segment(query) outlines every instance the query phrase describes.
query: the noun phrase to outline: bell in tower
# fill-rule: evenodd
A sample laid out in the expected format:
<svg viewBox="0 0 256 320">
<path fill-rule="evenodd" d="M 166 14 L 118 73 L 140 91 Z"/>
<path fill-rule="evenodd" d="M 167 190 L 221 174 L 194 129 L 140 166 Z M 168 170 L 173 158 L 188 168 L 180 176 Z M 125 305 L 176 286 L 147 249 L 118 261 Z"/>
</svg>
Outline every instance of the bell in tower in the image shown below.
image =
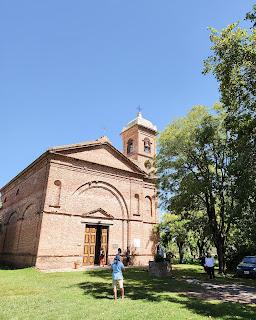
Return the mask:
<svg viewBox="0 0 256 320">
<path fill-rule="evenodd" d="M 123 154 L 128 157 L 136 163 L 140 168 L 148 173 L 152 171 L 153 161 L 156 154 L 156 140 L 157 130 L 156 126 L 149 121 L 143 118 L 142 113 L 138 112 L 136 118 L 128 123 L 126 127 L 124 127 L 121 133 L 122 138 L 123 142 Z"/>
</svg>

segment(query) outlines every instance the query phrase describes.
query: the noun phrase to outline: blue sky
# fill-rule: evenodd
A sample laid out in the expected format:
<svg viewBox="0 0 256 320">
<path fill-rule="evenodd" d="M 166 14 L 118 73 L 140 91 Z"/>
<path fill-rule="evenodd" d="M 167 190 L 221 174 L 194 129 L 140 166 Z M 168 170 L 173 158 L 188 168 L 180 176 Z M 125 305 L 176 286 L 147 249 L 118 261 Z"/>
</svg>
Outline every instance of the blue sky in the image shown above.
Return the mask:
<svg viewBox="0 0 256 320">
<path fill-rule="evenodd" d="M 138 104 L 142 107 L 144 116 L 155 123 L 160 131 L 172 120 L 184 115 L 195 104 L 211 105 L 219 99 L 216 80 L 211 77 L 202 75 L 202 61 L 210 54 L 210 47 L 208 25 L 220 29 L 232 22 L 243 19 L 246 12 L 250 11 L 255 1 L 239 0 L 198 0 L 193 1 L 149 0 L 126 1 L 116 0 L 87 1 L 83 0 L 68 1 L 64 0 L 2 0 L 0 6 L 0 101 L 1 115 L 0 133 L 1 137 L 0 178 L 1 187 L 34 160 L 50 146 L 66 144 L 96 139 L 106 133 L 115 146 L 121 149 L 120 131 L 125 124 L 135 117 Z"/>
</svg>

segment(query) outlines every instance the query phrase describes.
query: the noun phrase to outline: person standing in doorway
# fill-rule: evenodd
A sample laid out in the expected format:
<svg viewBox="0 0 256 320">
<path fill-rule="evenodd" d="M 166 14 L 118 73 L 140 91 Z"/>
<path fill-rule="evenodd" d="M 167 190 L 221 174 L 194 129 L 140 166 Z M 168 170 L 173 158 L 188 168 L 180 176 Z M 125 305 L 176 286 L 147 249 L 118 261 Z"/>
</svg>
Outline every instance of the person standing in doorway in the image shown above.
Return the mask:
<svg viewBox="0 0 256 320">
<path fill-rule="evenodd" d="M 115 303 L 117 300 L 117 283 L 119 286 L 121 294 L 121 298 L 124 299 L 124 293 L 123 276 L 124 266 L 122 262 L 120 260 L 120 256 L 116 255 L 116 256 L 113 263 L 111 264 L 112 272 L 112 280 L 114 297 Z"/>
<path fill-rule="evenodd" d="M 101 248 L 100 251 L 100 257 L 99 258 L 100 262 L 100 266 L 103 267 L 104 267 L 105 257 L 105 253 L 103 248 Z"/>
<path fill-rule="evenodd" d="M 209 276 L 210 280 L 211 279 L 215 278 L 214 271 L 214 259 L 211 255 L 211 254 L 208 253 L 206 258 L 205 259 L 205 267 Z"/>
</svg>

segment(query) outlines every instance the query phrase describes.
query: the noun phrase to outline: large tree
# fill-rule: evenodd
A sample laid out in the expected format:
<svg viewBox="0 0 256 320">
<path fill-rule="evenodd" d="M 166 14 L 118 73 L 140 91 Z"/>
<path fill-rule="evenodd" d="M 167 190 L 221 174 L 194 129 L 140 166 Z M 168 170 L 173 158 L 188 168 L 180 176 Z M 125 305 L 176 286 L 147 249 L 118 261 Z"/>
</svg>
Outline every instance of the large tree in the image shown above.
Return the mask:
<svg viewBox="0 0 256 320">
<path fill-rule="evenodd" d="M 211 246 L 211 239 L 208 221 L 208 219 L 204 212 L 198 211 L 188 212 L 181 214 L 166 213 L 163 215 L 161 224 L 159 225 L 161 241 L 165 248 L 167 252 L 169 251 L 176 254 L 176 246 L 179 254 L 179 262 L 183 263 L 184 254 L 187 249 L 191 250 L 190 251 L 191 258 L 194 258 L 206 255 L 209 250 Z"/>
<path fill-rule="evenodd" d="M 188 231 L 187 227 L 188 223 L 188 220 L 184 219 L 177 215 L 173 214 L 166 213 L 163 217 L 162 222 L 160 225 L 160 230 L 161 230 L 160 234 L 162 242 L 167 251 L 169 251 L 171 243 L 175 243 L 178 248 L 179 256 L 179 263 L 183 263 L 184 256 L 184 252 L 185 248 L 188 243 Z"/>
<path fill-rule="evenodd" d="M 159 180 L 160 198 L 164 207 L 169 211 L 179 214 L 187 212 L 196 212 L 199 210 L 205 214 L 208 219 L 211 232 L 217 251 L 219 263 L 219 270 L 223 272 L 225 265 L 225 254 L 227 239 L 231 226 L 236 223 L 236 212 L 234 209 L 234 187 L 232 182 L 229 178 L 229 166 L 231 162 L 232 156 L 227 145 L 228 137 L 224 124 L 225 122 L 225 114 L 220 106 L 215 106 L 214 112 L 210 113 L 206 107 L 198 106 L 193 108 L 186 117 L 177 120 L 173 122 L 160 134 L 159 143 L 159 152 L 157 160 Z"/>
<path fill-rule="evenodd" d="M 236 187 L 237 208 L 243 215 L 244 221 L 248 218 L 255 217 L 256 207 L 256 106 L 256 8 L 256 4 L 252 11 L 246 15 L 246 20 L 253 22 L 251 27 L 247 29 L 239 27 L 238 23 L 232 24 L 220 31 L 211 28 L 210 40 L 212 44 L 211 50 L 212 54 L 205 62 L 204 73 L 213 73 L 219 83 L 220 99 L 221 103 L 227 114 L 225 125 L 229 135 L 229 144 L 234 155 L 230 169 L 230 174 L 232 174 Z"/>
</svg>

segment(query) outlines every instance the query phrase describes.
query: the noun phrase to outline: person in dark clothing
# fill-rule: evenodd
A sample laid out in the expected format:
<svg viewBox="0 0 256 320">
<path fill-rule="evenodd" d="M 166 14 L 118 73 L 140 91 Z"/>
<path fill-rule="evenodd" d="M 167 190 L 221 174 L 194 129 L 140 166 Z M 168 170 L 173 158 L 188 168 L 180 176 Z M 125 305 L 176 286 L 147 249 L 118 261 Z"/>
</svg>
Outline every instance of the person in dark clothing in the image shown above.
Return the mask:
<svg viewBox="0 0 256 320">
<path fill-rule="evenodd" d="M 130 250 L 128 246 L 125 254 L 125 257 L 126 265 L 129 266 L 131 257 L 130 256 Z"/>
<path fill-rule="evenodd" d="M 206 273 L 207 271 L 207 269 L 205 265 L 205 256 L 201 256 L 199 257 L 200 263 L 200 264 L 204 269 Z"/>
</svg>

